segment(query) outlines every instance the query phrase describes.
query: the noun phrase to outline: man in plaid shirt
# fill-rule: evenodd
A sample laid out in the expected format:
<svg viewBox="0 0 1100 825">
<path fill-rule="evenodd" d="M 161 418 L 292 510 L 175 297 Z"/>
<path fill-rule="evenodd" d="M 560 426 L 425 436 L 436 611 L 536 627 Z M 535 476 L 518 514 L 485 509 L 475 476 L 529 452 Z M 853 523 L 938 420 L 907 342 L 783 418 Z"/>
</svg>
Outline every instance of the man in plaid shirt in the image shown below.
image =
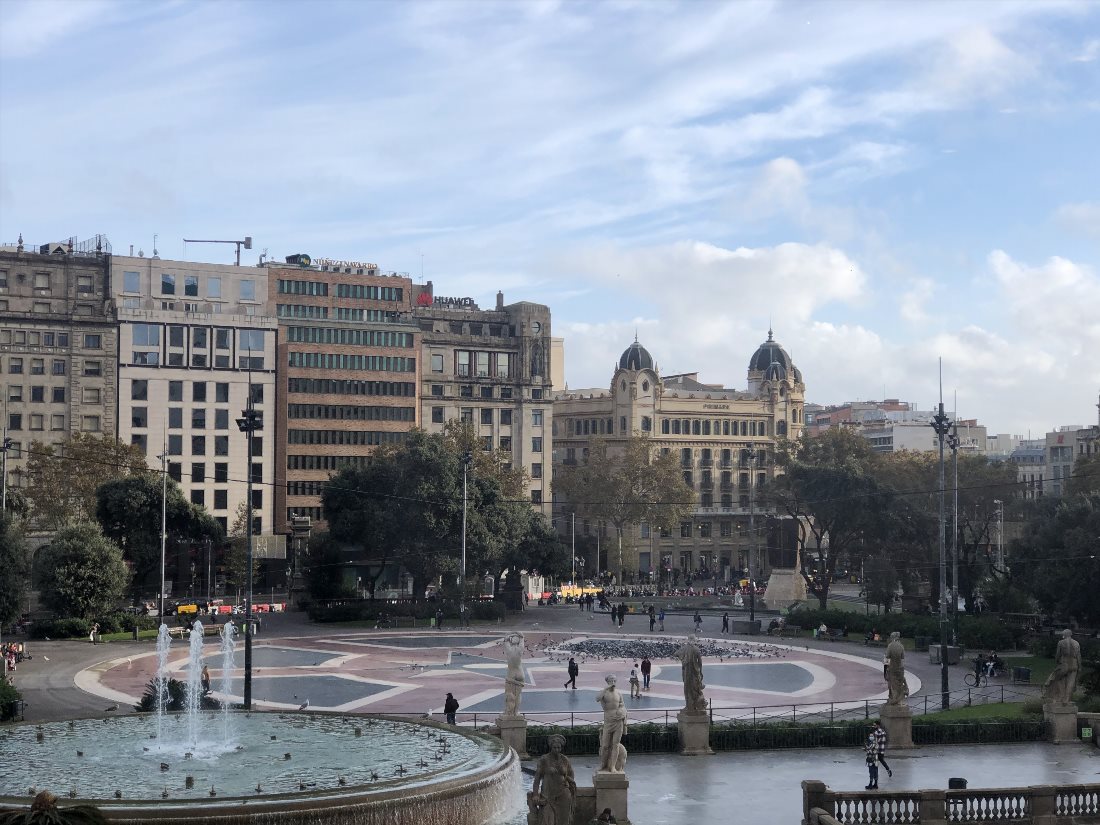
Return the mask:
<svg viewBox="0 0 1100 825">
<path fill-rule="evenodd" d="M 875 721 L 872 733 L 875 742 L 877 754 L 877 761 L 883 765 L 886 769 L 889 777 L 892 777 L 892 771 L 886 761 L 885 757 L 885 753 L 887 741 L 887 734 L 880 721 Z"/>
</svg>

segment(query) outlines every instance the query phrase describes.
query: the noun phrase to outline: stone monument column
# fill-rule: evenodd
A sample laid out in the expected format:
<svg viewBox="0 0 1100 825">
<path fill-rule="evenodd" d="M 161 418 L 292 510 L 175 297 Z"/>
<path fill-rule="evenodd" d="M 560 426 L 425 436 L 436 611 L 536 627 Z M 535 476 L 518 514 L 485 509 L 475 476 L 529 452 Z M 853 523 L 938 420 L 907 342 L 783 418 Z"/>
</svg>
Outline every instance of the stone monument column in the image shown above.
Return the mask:
<svg viewBox="0 0 1100 825">
<path fill-rule="evenodd" d="M 1043 687 L 1043 701 L 1044 718 L 1049 724 L 1051 741 L 1056 744 L 1065 744 L 1077 741 L 1077 707 L 1072 700 L 1076 687 L 1081 661 L 1080 645 L 1073 637 L 1072 630 L 1065 629 L 1056 649 L 1056 666 Z"/>
<path fill-rule="evenodd" d="M 605 677 L 607 687 L 596 697 L 603 709 L 603 728 L 601 732 L 599 766 L 592 776 L 595 793 L 595 809 L 597 816 L 606 808 L 610 808 L 618 823 L 629 823 L 628 808 L 628 780 L 624 772 L 628 750 L 620 743 L 627 724 L 627 715 L 621 692 L 616 689 L 616 677 L 610 674 Z"/>
<path fill-rule="evenodd" d="M 912 737 L 912 713 L 905 700 L 908 696 L 908 686 L 905 678 L 904 663 L 905 652 L 898 632 L 891 633 L 884 661 L 884 675 L 888 688 L 888 702 L 879 707 L 879 718 L 887 734 L 888 747 L 895 749 L 914 748 Z"/>
<path fill-rule="evenodd" d="M 677 715 L 678 734 L 680 742 L 680 752 L 684 755 L 705 755 L 714 754 L 709 744 L 710 718 L 704 694 L 705 686 L 702 679 L 702 663 L 695 635 L 690 635 L 675 655 L 682 661 L 682 674 L 685 697 L 685 707 Z"/>
<path fill-rule="evenodd" d="M 525 683 L 522 666 L 522 654 L 524 647 L 523 635 L 514 631 L 504 638 L 503 645 L 507 666 L 505 682 L 505 709 L 496 721 L 503 742 L 516 751 L 520 759 L 529 759 L 526 747 L 526 738 L 527 720 L 519 713 L 519 709 L 522 692 Z"/>
</svg>

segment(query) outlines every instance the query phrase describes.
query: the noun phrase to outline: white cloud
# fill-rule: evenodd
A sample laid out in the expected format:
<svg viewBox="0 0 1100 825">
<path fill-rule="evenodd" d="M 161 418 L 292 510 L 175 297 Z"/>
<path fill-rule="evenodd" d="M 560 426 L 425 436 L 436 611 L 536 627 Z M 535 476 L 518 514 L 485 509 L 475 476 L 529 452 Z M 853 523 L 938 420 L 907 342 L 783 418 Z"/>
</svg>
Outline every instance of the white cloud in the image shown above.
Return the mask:
<svg viewBox="0 0 1100 825">
<path fill-rule="evenodd" d="M 1071 59 L 1075 62 L 1093 62 L 1100 59 L 1100 39 L 1092 39 L 1085 44 L 1080 53 Z"/>
<path fill-rule="evenodd" d="M 7 61 L 29 57 L 51 48 L 55 49 L 79 28 L 101 20 L 114 4 L 99 0 L 5 0 L 0 6 L 0 56 Z"/>
<path fill-rule="evenodd" d="M 739 211 L 749 218 L 758 220 L 778 215 L 789 215 L 797 220 L 804 220 L 809 212 L 810 205 L 806 190 L 807 176 L 799 163 L 788 157 L 781 157 L 768 162 L 759 172 L 748 194 L 739 205 Z"/>
<path fill-rule="evenodd" d="M 900 314 L 903 319 L 911 323 L 925 323 L 928 319 L 928 315 L 924 307 L 932 297 L 935 291 L 935 283 L 929 278 L 918 278 L 913 283 L 911 287 L 902 294 L 900 304 Z"/>
</svg>

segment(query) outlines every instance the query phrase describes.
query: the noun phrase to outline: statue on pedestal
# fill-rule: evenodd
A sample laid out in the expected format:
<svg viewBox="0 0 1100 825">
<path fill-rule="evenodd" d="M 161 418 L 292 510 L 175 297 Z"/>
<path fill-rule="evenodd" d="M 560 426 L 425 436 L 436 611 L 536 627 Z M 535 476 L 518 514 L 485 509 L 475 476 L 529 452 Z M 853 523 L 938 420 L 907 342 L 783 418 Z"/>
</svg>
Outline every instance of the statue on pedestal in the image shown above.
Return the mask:
<svg viewBox="0 0 1100 825">
<path fill-rule="evenodd" d="M 1062 632 L 1063 637 L 1058 643 L 1055 656 L 1056 666 L 1046 681 L 1043 688 L 1043 697 L 1045 702 L 1055 704 L 1068 704 L 1072 702 L 1081 663 L 1081 655 L 1080 644 L 1074 639 L 1072 630 L 1067 629 Z"/>
<path fill-rule="evenodd" d="M 900 632 L 895 631 L 890 634 L 890 641 L 887 647 L 884 662 L 884 674 L 888 688 L 888 696 L 887 705 L 901 705 L 909 694 L 908 686 L 905 678 L 904 663 L 905 651 L 900 638 Z"/>
<path fill-rule="evenodd" d="M 616 688 L 616 676 L 608 674 L 605 678 L 607 686 L 597 697 L 597 702 L 601 704 L 604 711 L 599 753 L 600 763 L 597 772 L 622 773 L 627 750 L 619 743 L 626 729 L 627 715 L 622 695 Z"/>
<path fill-rule="evenodd" d="M 527 795 L 529 811 L 527 825 L 572 825 L 576 800 L 576 786 L 573 769 L 567 757 L 562 753 L 565 743 L 564 736 L 552 735 L 549 739 L 550 752 L 543 756 L 538 762 L 531 792 Z"/>
<path fill-rule="evenodd" d="M 524 686 L 524 678 L 522 666 L 522 654 L 524 647 L 524 640 L 522 634 L 514 631 L 504 638 L 503 647 L 507 665 L 503 717 L 515 717 L 519 715 L 519 709 L 522 690 Z"/>
<path fill-rule="evenodd" d="M 691 714 L 706 713 L 707 709 L 702 676 L 702 660 L 697 644 L 697 639 L 696 635 L 690 635 L 685 642 L 676 652 L 676 657 L 682 661 L 682 675 L 685 699 L 685 711 Z"/>
</svg>

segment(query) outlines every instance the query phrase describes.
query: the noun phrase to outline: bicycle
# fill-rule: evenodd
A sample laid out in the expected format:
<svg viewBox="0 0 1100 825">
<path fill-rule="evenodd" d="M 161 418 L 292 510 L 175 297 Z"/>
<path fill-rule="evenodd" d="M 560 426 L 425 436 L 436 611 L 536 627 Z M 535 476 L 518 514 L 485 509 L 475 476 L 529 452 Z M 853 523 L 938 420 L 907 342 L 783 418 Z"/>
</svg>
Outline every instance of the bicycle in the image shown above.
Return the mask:
<svg viewBox="0 0 1100 825">
<path fill-rule="evenodd" d="M 989 685 L 989 676 L 984 672 L 977 674 L 972 671 L 966 674 L 963 679 L 964 683 L 967 687 L 984 687 Z"/>
</svg>

